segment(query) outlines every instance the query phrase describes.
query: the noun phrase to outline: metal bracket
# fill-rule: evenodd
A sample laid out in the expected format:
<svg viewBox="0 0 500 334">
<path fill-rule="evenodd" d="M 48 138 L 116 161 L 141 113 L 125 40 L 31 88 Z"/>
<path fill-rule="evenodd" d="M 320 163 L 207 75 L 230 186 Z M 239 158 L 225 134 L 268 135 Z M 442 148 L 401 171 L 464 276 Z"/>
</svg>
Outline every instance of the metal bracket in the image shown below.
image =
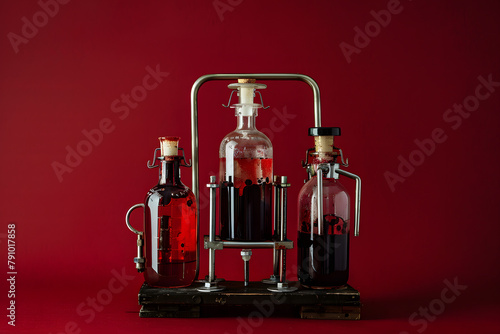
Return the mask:
<svg viewBox="0 0 500 334">
<path fill-rule="evenodd" d="M 225 248 L 236 248 L 247 249 L 266 248 L 270 248 L 278 250 L 287 249 L 293 249 L 293 241 L 289 240 L 281 241 L 266 241 L 262 242 L 240 241 L 226 241 L 218 240 L 210 241 L 208 236 L 204 236 L 204 248 L 207 249 L 221 250 Z"/>
</svg>

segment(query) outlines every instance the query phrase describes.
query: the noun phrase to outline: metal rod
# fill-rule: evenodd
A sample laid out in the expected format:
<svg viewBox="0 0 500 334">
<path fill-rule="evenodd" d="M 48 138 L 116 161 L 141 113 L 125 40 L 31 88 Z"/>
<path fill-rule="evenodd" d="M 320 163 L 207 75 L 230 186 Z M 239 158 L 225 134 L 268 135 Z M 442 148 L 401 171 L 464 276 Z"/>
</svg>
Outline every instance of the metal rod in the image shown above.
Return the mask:
<svg viewBox="0 0 500 334">
<path fill-rule="evenodd" d="M 248 286 L 249 284 L 249 261 L 244 261 L 244 286 Z"/>
<path fill-rule="evenodd" d="M 275 248 L 277 244 L 273 241 L 220 241 L 224 248 L 243 248 L 254 249 Z M 292 248 L 293 242 L 283 242 L 282 243 L 278 242 L 278 248 Z"/>
<path fill-rule="evenodd" d="M 323 172 L 319 165 L 317 172 L 317 204 L 318 212 L 317 217 L 318 215 L 318 230 L 317 234 L 319 235 L 323 235 L 323 182 L 322 178 L 323 176 Z"/>
<path fill-rule="evenodd" d="M 210 250 L 209 248 L 209 270 L 208 281 L 210 282 L 214 282 L 215 280 L 215 249 L 211 248 Z"/>
<path fill-rule="evenodd" d="M 281 212 L 280 217 L 280 241 L 284 241 L 285 236 L 284 235 L 284 217 L 285 213 L 284 212 L 284 208 L 285 204 L 283 200 L 284 194 L 284 189 L 282 188 L 281 187 L 280 191 L 281 209 L 280 207 Z"/>
<path fill-rule="evenodd" d="M 215 199 L 216 195 L 216 176 L 210 176 L 210 183 L 208 186 L 210 187 L 210 191 L 209 200 L 210 206 L 209 229 L 209 241 L 213 242 L 215 240 L 216 228 L 216 203 Z M 209 253 L 209 277 L 208 282 L 215 282 L 215 249 L 210 248 Z"/>
<path fill-rule="evenodd" d="M 228 187 L 229 191 L 229 196 L 230 204 L 229 211 L 230 209 L 229 218 L 229 228 L 231 240 L 235 238 L 236 228 L 235 201 L 235 190 L 233 182 L 232 176 L 229 176 L 229 181 L 231 185 Z"/>
<path fill-rule="evenodd" d="M 281 219 L 280 216 L 280 204 L 279 183 L 279 177 L 278 175 L 274 175 L 274 200 L 275 198 L 274 205 L 274 222 L 273 220 L 274 228 L 274 235 L 279 238 L 280 224 Z"/>
<path fill-rule="evenodd" d="M 274 174 L 274 200 L 275 198 L 274 205 L 274 236 L 279 239 L 279 233 L 281 229 L 280 227 L 281 219 L 281 214 L 280 207 L 281 207 L 279 187 L 279 176 Z M 273 276 L 278 277 L 279 273 L 279 261 L 280 257 L 279 250 L 275 248 L 273 255 Z"/>
<path fill-rule="evenodd" d="M 279 270 L 279 282 L 284 282 L 285 272 L 285 264 L 284 250 L 280 248 L 279 253 L 279 259 L 280 263 Z M 283 188 L 280 187 L 279 191 L 280 195 L 281 206 L 280 207 L 280 224 L 279 222 L 280 228 L 280 241 L 284 241 L 283 217 L 283 200 L 282 202 L 283 196 Z"/>
<path fill-rule="evenodd" d="M 354 236 L 359 236 L 359 229 L 360 213 L 361 191 L 361 178 L 358 176 L 354 174 L 340 169 L 336 169 L 336 172 L 341 175 L 348 177 L 355 180 L 356 181 L 356 185 L 355 192 L 356 193 L 355 206 L 354 211 L 355 209 L 354 226 Z"/>
<path fill-rule="evenodd" d="M 287 178 L 286 176 L 282 176 L 282 184 L 284 184 L 283 189 L 282 203 L 283 208 L 282 217 L 282 225 L 283 235 L 284 239 L 280 241 L 285 241 L 287 238 L 287 188 L 288 186 L 287 181 L 288 183 Z"/>
<path fill-rule="evenodd" d="M 273 273 L 272 278 L 276 278 L 279 274 L 279 261 L 278 263 L 279 257 L 279 251 L 278 249 L 274 249 L 273 252 Z"/>
<path fill-rule="evenodd" d="M 198 115 L 198 92 L 200 88 L 205 82 L 213 80 L 235 80 L 240 78 L 244 78 L 268 80 L 294 80 L 306 82 L 313 89 L 315 127 L 321 127 L 321 110 L 320 93 L 318 85 L 311 77 L 300 74 L 276 73 L 266 73 L 262 74 L 211 74 L 202 76 L 197 79 L 193 85 L 191 91 L 191 137 L 192 159 L 192 188 L 196 197 L 197 205 L 197 214 L 196 235 L 197 239 L 196 256 L 196 268 L 195 279 L 199 277 L 200 251 L 200 242 L 199 189 L 199 156 Z"/>
<path fill-rule="evenodd" d="M 286 241 L 286 234 L 287 212 L 287 177 L 282 175 L 281 180 L 281 187 L 280 191 L 281 205 L 281 216 L 280 241 Z M 286 249 L 280 249 L 280 282 L 285 284 L 286 280 Z"/>
<path fill-rule="evenodd" d="M 216 187 L 212 186 L 211 185 L 215 184 L 216 182 L 216 177 L 214 176 L 210 176 L 210 191 L 209 199 L 210 205 L 210 219 L 209 223 L 210 227 L 209 232 L 209 241 L 213 242 L 215 240 L 216 228 L 216 222 L 215 224 L 216 216 L 216 203 L 215 199 L 216 195 Z"/>
<path fill-rule="evenodd" d="M 286 274 L 285 271 L 286 271 L 285 264 L 286 258 L 285 260 L 285 255 L 284 250 L 279 250 L 280 263 L 279 270 L 279 282 L 284 283 Z"/>
</svg>

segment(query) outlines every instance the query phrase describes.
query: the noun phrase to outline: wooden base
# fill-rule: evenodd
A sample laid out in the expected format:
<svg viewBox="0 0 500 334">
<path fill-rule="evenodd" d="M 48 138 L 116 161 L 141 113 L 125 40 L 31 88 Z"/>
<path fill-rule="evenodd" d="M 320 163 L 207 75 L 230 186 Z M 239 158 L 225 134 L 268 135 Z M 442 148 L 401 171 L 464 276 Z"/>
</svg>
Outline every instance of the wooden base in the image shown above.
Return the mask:
<svg viewBox="0 0 500 334">
<path fill-rule="evenodd" d="M 140 317 L 149 318 L 187 318 L 210 317 L 245 316 L 268 317 L 272 316 L 293 317 L 300 317 L 306 319 L 338 319 L 359 320 L 361 309 L 360 296 L 359 292 L 348 285 L 335 289 L 305 289 L 297 282 L 289 282 L 289 286 L 297 286 L 298 290 L 291 292 L 271 292 L 266 289 L 273 286 L 259 282 L 250 282 L 249 287 L 244 287 L 243 282 L 225 281 L 218 285 L 227 287 L 224 291 L 212 292 L 199 292 L 196 288 L 204 285 L 200 283 L 195 283 L 191 286 L 186 288 L 157 288 L 151 287 L 144 283 L 139 292 Z"/>
</svg>

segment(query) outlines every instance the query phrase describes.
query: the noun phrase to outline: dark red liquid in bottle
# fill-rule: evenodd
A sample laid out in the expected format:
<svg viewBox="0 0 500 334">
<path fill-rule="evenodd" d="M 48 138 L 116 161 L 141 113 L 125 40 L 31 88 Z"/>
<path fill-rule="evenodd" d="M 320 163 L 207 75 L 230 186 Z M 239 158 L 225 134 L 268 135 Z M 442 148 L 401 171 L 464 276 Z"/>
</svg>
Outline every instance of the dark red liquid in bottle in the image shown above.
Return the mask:
<svg viewBox="0 0 500 334">
<path fill-rule="evenodd" d="M 146 260 L 144 276 L 147 283 L 152 286 L 163 287 L 177 287 L 188 286 L 194 281 L 196 272 L 196 201 L 193 193 L 181 183 L 178 174 L 178 162 L 165 162 L 164 171 L 167 175 L 165 183 L 159 184 L 150 190 L 145 201 L 145 240 Z"/>
<path fill-rule="evenodd" d="M 325 215 L 323 225 L 324 229 L 324 233 L 320 235 L 310 232 L 310 226 L 305 222 L 302 223 L 302 227 L 298 234 L 298 239 L 297 243 L 298 251 L 298 277 L 301 284 L 307 287 L 331 287 L 343 285 L 347 283 L 349 272 L 349 234 L 346 228 L 347 224 L 339 217 L 332 215 Z"/>
<path fill-rule="evenodd" d="M 260 241 L 271 240 L 272 234 L 272 184 L 268 183 L 248 185 L 244 187 L 242 196 L 239 195 L 240 190 L 225 182 L 221 185 L 220 190 L 221 213 L 220 218 L 220 233 L 221 239 L 226 240 Z"/>
<path fill-rule="evenodd" d="M 272 159 L 234 159 L 235 170 L 234 171 L 234 177 L 225 177 L 231 179 L 220 183 L 220 237 L 224 240 L 253 241 L 264 241 L 272 239 L 272 186 L 271 182 L 272 172 Z M 221 167 L 225 163 L 225 159 L 221 159 Z"/>
</svg>

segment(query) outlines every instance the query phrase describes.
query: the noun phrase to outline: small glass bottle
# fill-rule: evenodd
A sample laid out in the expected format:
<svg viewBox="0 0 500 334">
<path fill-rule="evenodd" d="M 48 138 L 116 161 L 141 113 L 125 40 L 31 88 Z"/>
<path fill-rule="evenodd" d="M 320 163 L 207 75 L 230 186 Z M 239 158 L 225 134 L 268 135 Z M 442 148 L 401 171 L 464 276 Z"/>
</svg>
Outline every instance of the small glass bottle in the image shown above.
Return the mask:
<svg viewBox="0 0 500 334">
<path fill-rule="evenodd" d="M 219 155 L 220 161 L 220 172 L 219 176 L 220 188 L 220 236 L 222 240 L 257 241 L 272 240 L 272 190 L 273 168 L 273 150 L 271 142 L 267 136 L 256 129 L 255 124 L 258 109 L 262 105 L 253 103 L 254 91 L 258 88 L 266 88 L 264 84 L 256 84 L 254 80 L 242 79 L 236 84 L 228 85 L 232 89 L 237 89 L 240 97 L 240 103 L 233 105 L 237 119 L 237 125 L 236 129 L 224 137 L 220 145 Z"/>
<path fill-rule="evenodd" d="M 196 200 L 192 191 L 181 182 L 180 175 L 180 166 L 184 157 L 178 155 L 178 145 L 179 137 L 159 137 L 161 153 L 159 177 L 158 184 L 149 191 L 145 199 L 145 221 L 144 231 L 145 267 L 144 276 L 146 281 L 150 286 L 161 287 L 179 287 L 188 286 L 194 281 L 196 272 Z"/>
<path fill-rule="evenodd" d="M 350 222 L 349 215 L 350 201 L 348 193 L 339 181 L 334 169 L 339 166 L 336 161 L 339 150 L 333 146 L 333 135 L 340 135 L 340 128 L 312 128 L 308 130 L 310 136 L 315 136 L 315 151 L 308 151 L 308 164 L 310 178 L 302 188 L 299 194 L 298 205 L 298 278 L 301 284 L 307 287 L 318 288 L 327 288 L 341 286 L 347 283 L 349 272 L 349 238 Z M 322 216 L 318 225 L 318 168 L 322 168 Z"/>
</svg>

